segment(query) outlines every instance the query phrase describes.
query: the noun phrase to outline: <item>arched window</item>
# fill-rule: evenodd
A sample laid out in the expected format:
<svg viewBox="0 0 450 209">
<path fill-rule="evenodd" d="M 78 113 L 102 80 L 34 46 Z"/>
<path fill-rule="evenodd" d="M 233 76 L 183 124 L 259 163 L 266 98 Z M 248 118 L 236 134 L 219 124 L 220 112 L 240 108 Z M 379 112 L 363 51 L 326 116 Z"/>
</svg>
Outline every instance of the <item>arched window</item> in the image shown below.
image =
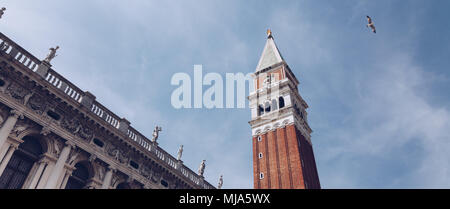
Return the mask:
<svg viewBox="0 0 450 209">
<path fill-rule="evenodd" d="M 265 105 L 265 113 L 269 113 L 271 111 L 271 107 L 269 102 L 266 102 Z"/>
<path fill-rule="evenodd" d="M 258 108 L 258 116 L 259 116 L 264 114 L 264 107 L 261 105 L 259 105 Z"/>
<path fill-rule="evenodd" d="M 31 136 L 27 136 L 23 138 L 24 141 L 13 154 L 8 163 L 3 173 L 0 178 L 0 189 L 20 189 L 23 185 L 29 174 L 34 163 L 38 161 L 39 157 L 43 152 L 43 150 L 38 138 Z"/>
<path fill-rule="evenodd" d="M 67 184 L 65 188 L 68 189 L 83 189 L 86 185 L 87 181 L 89 178 L 89 171 L 87 167 L 83 164 L 82 163 L 78 163 L 75 165 L 75 169 L 72 174 L 72 175 L 68 180 Z"/>
<path fill-rule="evenodd" d="M 284 107 L 285 106 L 285 102 L 283 97 L 279 97 L 279 107 L 280 109 Z"/>
<path fill-rule="evenodd" d="M 272 101 L 272 110 L 274 111 L 278 109 L 277 101 L 278 100 L 274 99 Z"/>
</svg>

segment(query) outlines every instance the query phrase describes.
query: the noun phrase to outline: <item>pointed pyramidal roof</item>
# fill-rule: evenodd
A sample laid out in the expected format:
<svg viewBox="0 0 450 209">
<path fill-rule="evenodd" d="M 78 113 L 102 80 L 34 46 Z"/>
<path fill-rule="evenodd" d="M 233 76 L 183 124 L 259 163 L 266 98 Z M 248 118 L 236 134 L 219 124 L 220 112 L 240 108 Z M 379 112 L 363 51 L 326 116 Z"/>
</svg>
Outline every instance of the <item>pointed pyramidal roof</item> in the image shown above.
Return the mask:
<svg viewBox="0 0 450 209">
<path fill-rule="evenodd" d="M 276 64 L 283 62 L 284 60 L 275 43 L 271 32 L 270 29 L 266 31 L 268 36 L 264 49 L 257 66 L 256 71 L 257 72 Z"/>
</svg>

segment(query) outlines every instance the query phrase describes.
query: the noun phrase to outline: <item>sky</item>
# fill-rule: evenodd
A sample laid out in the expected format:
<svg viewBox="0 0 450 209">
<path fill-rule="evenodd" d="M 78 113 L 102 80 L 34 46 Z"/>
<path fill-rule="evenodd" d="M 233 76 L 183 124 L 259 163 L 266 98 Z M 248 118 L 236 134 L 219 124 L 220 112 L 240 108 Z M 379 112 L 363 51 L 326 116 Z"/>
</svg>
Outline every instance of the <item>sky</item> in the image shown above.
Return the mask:
<svg viewBox="0 0 450 209">
<path fill-rule="evenodd" d="M 174 73 L 183 72 L 193 76 L 193 65 L 202 64 L 204 73 L 253 73 L 266 41 L 266 29 L 271 29 L 278 48 L 300 82 L 299 91 L 309 106 L 308 113 L 309 126 L 313 129 L 312 142 L 322 188 L 450 188 L 450 100 L 448 92 L 450 88 L 450 23 L 448 19 L 449 1 L 443 0 L 426 1 L 422 0 L 343 0 L 339 1 L 325 0 L 270 1 L 258 0 L 235 1 L 177 0 L 166 1 L 58 0 L 1 0 L 0 5 L 8 8 L 0 22 L 0 31 L 42 60 L 48 52 L 48 48 L 59 45 L 58 56 L 52 61 L 53 69 L 83 90 L 93 93 L 98 101 L 121 117 L 127 118 L 133 127 L 149 138 L 156 124 L 163 128 L 158 141 L 160 146 L 175 157 L 180 144 L 184 145 L 183 162 L 195 172 L 202 159 L 206 160 L 205 179 L 216 186 L 220 174 L 224 176 L 224 188 L 253 188 L 250 109 L 174 109 L 171 104 L 171 93 L 178 87 L 169 84 Z M 377 28 L 377 35 L 366 28 L 366 14 L 371 16 Z"/>
</svg>

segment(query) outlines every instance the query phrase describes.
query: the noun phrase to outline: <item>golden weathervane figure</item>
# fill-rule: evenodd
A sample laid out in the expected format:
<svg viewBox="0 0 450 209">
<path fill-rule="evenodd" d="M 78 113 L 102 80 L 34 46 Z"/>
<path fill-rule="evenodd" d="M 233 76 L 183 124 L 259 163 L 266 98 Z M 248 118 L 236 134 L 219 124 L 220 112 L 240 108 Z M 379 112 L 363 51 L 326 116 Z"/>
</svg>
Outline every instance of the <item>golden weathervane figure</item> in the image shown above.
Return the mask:
<svg viewBox="0 0 450 209">
<path fill-rule="evenodd" d="M 270 29 L 267 29 L 267 34 L 268 38 L 272 37 L 272 33 Z"/>
</svg>

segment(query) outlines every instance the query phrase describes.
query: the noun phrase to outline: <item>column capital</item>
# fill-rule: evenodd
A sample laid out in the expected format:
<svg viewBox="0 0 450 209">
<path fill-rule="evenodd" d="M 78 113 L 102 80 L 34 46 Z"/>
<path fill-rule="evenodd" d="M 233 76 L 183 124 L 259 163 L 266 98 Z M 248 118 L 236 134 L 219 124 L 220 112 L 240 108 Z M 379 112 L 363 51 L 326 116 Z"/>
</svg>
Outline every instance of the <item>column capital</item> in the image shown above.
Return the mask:
<svg viewBox="0 0 450 209">
<path fill-rule="evenodd" d="M 22 112 L 15 109 L 12 109 L 10 112 L 10 116 L 17 118 L 24 119 L 23 113 Z"/>
<path fill-rule="evenodd" d="M 67 175 L 71 176 L 73 172 L 73 169 L 66 169 L 66 171 L 65 171 Z"/>
<path fill-rule="evenodd" d="M 44 157 L 43 157 L 37 162 L 40 163 L 49 163 L 49 162 L 48 158 Z"/>
<path fill-rule="evenodd" d="M 17 150 L 19 146 L 19 144 L 10 144 L 10 146 L 12 149 Z"/>
<path fill-rule="evenodd" d="M 40 133 L 41 134 L 45 136 L 46 136 L 51 133 L 51 129 L 47 126 L 43 126 Z"/>
<path fill-rule="evenodd" d="M 93 162 L 96 158 L 97 160 L 97 156 L 95 154 L 91 154 L 88 160 L 89 162 Z"/>
<path fill-rule="evenodd" d="M 75 143 L 67 140 L 65 143 L 65 145 L 70 147 L 72 149 L 76 147 Z"/>
<path fill-rule="evenodd" d="M 109 165 L 108 164 L 107 171 L 110 171 L 114 173 L 118 170 L 117 169 L 115 166 Z"/>
</svg>

